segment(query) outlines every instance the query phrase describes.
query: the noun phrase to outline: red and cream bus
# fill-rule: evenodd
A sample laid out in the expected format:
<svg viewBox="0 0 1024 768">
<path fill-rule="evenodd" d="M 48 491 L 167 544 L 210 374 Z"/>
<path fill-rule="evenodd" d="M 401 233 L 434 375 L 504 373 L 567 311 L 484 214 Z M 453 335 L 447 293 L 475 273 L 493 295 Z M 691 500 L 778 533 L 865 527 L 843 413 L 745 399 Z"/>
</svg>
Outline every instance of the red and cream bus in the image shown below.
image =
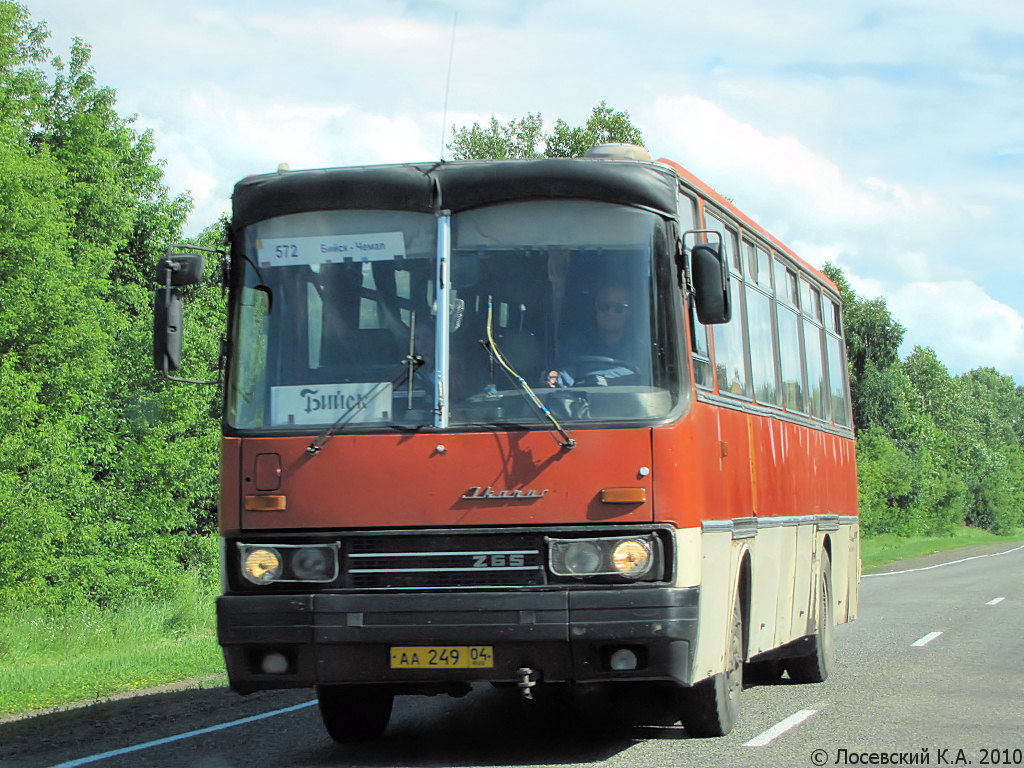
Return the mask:
<svg viewBox="0 0 1024 768">
<path fill-rule="evenodd" d="M 812 683 L 828 676 L 834 626 L 857 616 L 859 541 L 854 445 L 839 297 L 836 286 L 685 169 L 634 148 L 610 145 L 577 159 L 448 162 L 290 171 L 246 178 L 234 187 L 220 509 L 224 595 L 217 601 L 218 633 L 232 687 L 239 692 L 315 686 L 326 730 L 338 741 L 372 738 L 385 731 L 395 695 L 466 693 L 474 682 L 490 682 L 531 696 L 538 686 L 603 684 L 648 692 L 694 735 L 726 734 L 738 711 L 744 671 Z M 200 257 L 173 253 L 160 264 L 155 355 L 159 368 L 173 371 L 180 356 L 180 286 L 198 278 Z"/>
</svg>

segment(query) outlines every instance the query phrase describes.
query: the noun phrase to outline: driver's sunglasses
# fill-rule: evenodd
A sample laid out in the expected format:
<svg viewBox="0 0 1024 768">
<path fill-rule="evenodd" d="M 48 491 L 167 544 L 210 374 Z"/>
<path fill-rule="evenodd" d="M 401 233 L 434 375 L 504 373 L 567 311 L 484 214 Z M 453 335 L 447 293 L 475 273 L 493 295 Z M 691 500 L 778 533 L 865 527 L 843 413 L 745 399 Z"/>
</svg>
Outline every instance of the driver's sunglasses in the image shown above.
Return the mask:
<svg viewBox="0 0 1024 768">
<path fill-rule="evenodd" d="M 628 310 L 629 304 L 624 302 L 608 301 L 602 301 L 597 303 L 597 310 L 602 313 L 607 313 L 612 312 L 619 313 L 623 313 Z"/>
</svg>

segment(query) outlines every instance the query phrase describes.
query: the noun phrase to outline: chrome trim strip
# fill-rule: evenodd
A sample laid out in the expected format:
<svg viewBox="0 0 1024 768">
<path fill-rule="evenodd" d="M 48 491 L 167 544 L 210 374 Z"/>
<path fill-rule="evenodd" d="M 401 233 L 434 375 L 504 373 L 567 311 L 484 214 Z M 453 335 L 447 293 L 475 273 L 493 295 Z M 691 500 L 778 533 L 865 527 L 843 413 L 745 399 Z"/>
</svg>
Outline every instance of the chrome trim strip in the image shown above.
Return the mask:
<svg viewBox="0 0 1024 768">
<path fill-rule="evenodd" d="M 706 390 L 698 388 L 695 394 L 697 401 L 714 406 L 771 418 L 835 435 L 853 439 L 853 428 L 829 421 L 824 421 L 810 415 L 792 411 L 786 411 L 779 407 L 758 403 L 750 399 L 739 399 L 734 397 L 722 396 Z"/>
<path fill-rule="evenodd" d="M 740 518 L 732 520 L 732 537 L 734 540 L 739 539 L 752 538 L 757 535 L 759 524 L 758 518 L 754 517 L 748 517 L 746 518 Z"/>
<path fill-rule="evenodd" d="M 837 531 L 844 525 L 859 525 L 859 516 L 841 516 L 833 514 L 822 514 L 820 515 L 753 517 L 736 518 L 727 520 L 714 520 L 702 521 L 701 528 L 703 533 L 731 532 L 733 540 L 756 537 L 758 530 L 782 527 L 797 527 L 803 525 L 815 525 L 818 531 Z"/>
<path fill-rule="evenodd" d="M 532 549 L 530 550 L 482 550 L 448 551 L 444 552 L 434 551 L 412 552 L 353 553 L 347 555 L 348 558 L 378 558 L 401 557 L 424 557 L 490 555 L 495 554 L 522 554 L 527 555 L 532 554 L 541 555 L 540 550 Z"/>
<path fill-rule="evenodd" d="M 438 213 L 437 236 L 436 310 L 435 343 L 435 357 L 434 426 L 439 429 L 447 429 L 449 417 L 446 399 L 449 391 L 449 359 L 450 297 L 451 211 L 443 210 Z"/>
<path fill-rule="evenodd" d="M 839 530 L 840 526 L 838 515 L 832 515 L 826 514 L 817 516 L 817 530 L 822 531 L 832 531 Z"/>
<path fill-rule="evenodd" d="M 428 573 L 469 572 L 486 573 L 498 571 L 535 571 L 542 570 L 541 564 L 531 566 L 504 566 L 492 567 L 488 566 L 476 567 L 423 568 L 362 568 L 348 569 L 348 573 L 352 574 L 359 573 Z"/>
<path fill-rule="evenodd" d="M 732 520 L 710 520 L 702 522 L 702 532 L 731 531 L 733 526 Z"/>
</svg>

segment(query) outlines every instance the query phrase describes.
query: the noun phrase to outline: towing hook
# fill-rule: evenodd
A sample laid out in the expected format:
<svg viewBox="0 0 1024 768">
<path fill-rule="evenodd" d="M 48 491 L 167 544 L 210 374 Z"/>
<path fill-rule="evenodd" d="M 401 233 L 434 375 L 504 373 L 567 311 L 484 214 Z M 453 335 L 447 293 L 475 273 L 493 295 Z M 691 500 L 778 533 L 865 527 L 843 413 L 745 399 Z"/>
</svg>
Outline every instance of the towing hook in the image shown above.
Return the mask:
<svg viewBox="0 0 1024 768">
<path fill-rule="evenodd" d="M 517 670 L 517 675 L 519 679 L 517 686 L 524 699 L 529 700 L 533 700 L 533 689 L 537 684 L 537 672 L 531 668 L 527 667 L 522 667 Z"/>
</svg>

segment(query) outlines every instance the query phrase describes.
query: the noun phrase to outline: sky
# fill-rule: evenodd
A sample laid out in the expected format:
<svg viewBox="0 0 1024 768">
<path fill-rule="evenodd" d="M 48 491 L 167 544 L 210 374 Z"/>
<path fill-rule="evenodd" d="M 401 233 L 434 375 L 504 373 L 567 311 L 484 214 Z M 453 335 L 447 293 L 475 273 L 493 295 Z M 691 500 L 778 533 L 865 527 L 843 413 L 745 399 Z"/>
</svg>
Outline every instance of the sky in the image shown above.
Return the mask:
<svg viewBox="0 0 1024 768">
<path fill-rule="evenodd" d="M 888 0 L 830 3 L 796 0 L 630 0 L 205 0 L 23 0 L 34 20 L 47 22 L 52 53 L 66 55 L 75 36 L 89 44 L 98 83 L 116 89 L 119 112 L 155 134 L 156 156 L 166 161 L 165 182 L 173 193 L 190 192 L 195 206 L 185 234 L 195 234 L 229 209 L 232 184 L 247 175 L 274 171 L 281 162 L 300 168 L 424 161 L 446 156 L 453 128 L 540 113 L 548 130 L 559 119 L 580 126 L 600 102 L 629 114 L 653 156 L 672 159 L 706 181 L 813 265 L 838 265 L 861 298 L 882 298 L 905 330 L 903 353 L 930 346 L 953 375 L 990 366 L 1024 383 L 1024 0 Z"/>
</svg>

